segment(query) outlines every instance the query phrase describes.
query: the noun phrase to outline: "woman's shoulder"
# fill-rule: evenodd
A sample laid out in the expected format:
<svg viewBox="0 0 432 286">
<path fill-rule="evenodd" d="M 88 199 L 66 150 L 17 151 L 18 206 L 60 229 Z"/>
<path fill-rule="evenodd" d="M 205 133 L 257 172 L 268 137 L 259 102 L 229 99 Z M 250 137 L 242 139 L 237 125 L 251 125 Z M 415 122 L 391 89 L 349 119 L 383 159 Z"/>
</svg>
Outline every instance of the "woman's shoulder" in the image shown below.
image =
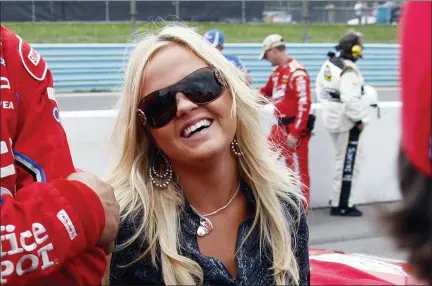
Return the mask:
<svg viewBox="0 0 432 286">
<path fill-rule="evenodd" d="M 299 197 L 294 195 L 290 195 L 290 200 L 283 200 L 282 204 L 287 222 L 289 228 L 292 236 L 293 247 L 298 248 L 308 244 L 309 238 L 309 231 L 308 220 L 307 216 L 303 202 Z"/>
<path fill-rule="evenodd" d="M 309 253 L 309 232 L 308 219 L 303 202 L 298 196 L 291 195 L 292 202 L 284 201 L 283 205 L 288 218 L 289 216 L 288 222 L 292 237 L 292 245 L 294 252 L 299 268 L 300 282 L 299 280 L 300 285 L 310 285 L 310 276 Z"/>
<path fill-rule="evenodd" d="M 289 196 L 288 194 L 288 199 L 285 199 L 281 200 L 282 207 L 287 219 L 288 219 L 288 223 L 293 226 L 297 226 L 306 218 L 307 220 L 305 209 L 303 202 L 300 197 L 294 194 L 290 194 Z"/>
<path fill-rule="evenodd" d="M 292 227 L 298 226 L 302 220 L 307 219 L 305 211 L 303 202 L 299 196 L 293 193 L 288 193 L 284 192 L 279 198 L 282 208 L 282 210 L 289 226 Z M 246 196 L 247 200 L 251 202 L 256 206 L 256 199 L 252 190 L 249 184 L 244 180 L 242 180 L 242 188 Z"/>
<path fill-rule="evenodd" d="M 118 234 L 116 240 L 116 249 L 123 248 L 122 245 L 127 244 L 127 242 L 133 238 L 139 230 L 140 222 L 139 217 L 141 216 L 137 215 L 130 215 L 121 219 Z"/>
<path fill-rule="evenodd" d="M 127 264 L 138 258 L 137 254 L 139 251 L 139 245 L 142 243 L 139 243 L 139 239 L 132 240 L 136 234 L 139 228 L 139 222 L 136 218 L 127 217 L 121 220 L 118 233 L 116 239 L 115 244 L 115 248 L 112 254 L 111 269 L 122 266 L 122 264 Z"/>
<path fill-rule="evenodd" d="M 145 281 L 147 275 L 155 275 L 154 267 L 151 261 L 150 254 L 143 257 L 141 257 L 148 247 L 148 243 L 144 240 L 142 235 L 137 236 L 140 226 L 139 216 L 133 216 L 125 218 L 121 221 L 114 251 L 112 255 L 110 266 L 110 283 L 114 285 L 121 284 L 127 284 L 127 282 L 141 282 Z"/>
</svg>

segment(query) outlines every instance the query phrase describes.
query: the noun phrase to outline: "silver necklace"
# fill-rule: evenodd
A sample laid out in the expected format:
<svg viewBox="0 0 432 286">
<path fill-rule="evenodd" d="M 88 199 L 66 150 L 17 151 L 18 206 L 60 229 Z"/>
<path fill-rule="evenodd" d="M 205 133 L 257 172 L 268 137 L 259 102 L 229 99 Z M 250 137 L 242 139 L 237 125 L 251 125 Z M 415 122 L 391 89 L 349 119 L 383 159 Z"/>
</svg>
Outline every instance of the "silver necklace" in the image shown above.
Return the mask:
<svg viewBox="0 0 432 286">
<path fill-rule="evenodd" d="M 240 189 L 240 183 L 239 183 L 236 191 L 233 196 L 228 202 L 227 204 L 220 208 L 210 213 L 204 214 L 200 214 L 191 204 L 190 206 L 195 213 L 200 217 L 200 225 L 197 230 L 197 235 L 201 237 L 207 236 L 213 229 L 213 226 L 211 222 L 207 217 L 214 215 L 223 210 L 227 208 L 236 196 L 238 193 Z"/>
</svg>

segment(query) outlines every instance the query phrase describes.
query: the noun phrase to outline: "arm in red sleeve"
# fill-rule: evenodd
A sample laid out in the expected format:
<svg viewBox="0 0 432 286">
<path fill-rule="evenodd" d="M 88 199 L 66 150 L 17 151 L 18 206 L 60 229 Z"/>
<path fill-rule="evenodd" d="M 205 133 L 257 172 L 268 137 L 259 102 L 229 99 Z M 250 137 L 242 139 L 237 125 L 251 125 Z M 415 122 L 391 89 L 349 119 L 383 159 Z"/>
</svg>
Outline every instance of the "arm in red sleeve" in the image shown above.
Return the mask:
<svg viewBox="0 0 432 286">
<path fill-rule="evenodd" d="M 34 183 L 20 189 L 15 198 L 4 193 L 0 202 L 1 216 L 1 284 L 25 284 L 40 278 L 45 277 L 60 269 L 65 261 L 80 253 L 97 242 L 104 226 L 100 223 L 104 221 L 103 210 L 97 208 L 100 203 L 98 197 L 83 184 L 75 181 L 68 181 L 64 179 L 58 179 L 50 183 Z"/>
<path fill-rule="evenodd" d="M 261 90 L 259 90 L 262 95 L 268 98 L 271 98 L 272 96 L 273 88 L 273 84 L 272 75 L 271 75 L 268 80 L 264 86 L 259 89 Z"/>
<path fill-rule="evenodd" d="M 299 137 L 308 132 L 307 128 L 307 124 L 311 107 L 310 81 L 309 76 L 303 70 L 299 70 L 294 72 L 293 76 L 291 78 L 291 86 L 295 93 L 296 98 L 297 102 L 297 109 L 295 118 L 294 127 L 290 133 L 295 137 Z"/>
</svg>

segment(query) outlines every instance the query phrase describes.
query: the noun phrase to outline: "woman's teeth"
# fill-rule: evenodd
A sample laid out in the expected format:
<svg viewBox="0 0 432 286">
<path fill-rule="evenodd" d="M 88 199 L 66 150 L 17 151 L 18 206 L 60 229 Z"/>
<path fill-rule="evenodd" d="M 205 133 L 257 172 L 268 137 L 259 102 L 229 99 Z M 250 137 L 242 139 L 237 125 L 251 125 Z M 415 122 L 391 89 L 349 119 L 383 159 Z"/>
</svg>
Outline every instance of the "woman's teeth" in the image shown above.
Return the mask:
<svg viewBox="0 0 432 286">
<path fill-rule="evenodd" d="M 191 136 L 196 133 L 200 132 L 200 131 L 205 129 L 209 127 L 210 126 L 212 122 L 211 121 L 207 119 L 204 119 L 184 129 L 182 133 L 182 136 L 187 138 Z"/>
</svg>

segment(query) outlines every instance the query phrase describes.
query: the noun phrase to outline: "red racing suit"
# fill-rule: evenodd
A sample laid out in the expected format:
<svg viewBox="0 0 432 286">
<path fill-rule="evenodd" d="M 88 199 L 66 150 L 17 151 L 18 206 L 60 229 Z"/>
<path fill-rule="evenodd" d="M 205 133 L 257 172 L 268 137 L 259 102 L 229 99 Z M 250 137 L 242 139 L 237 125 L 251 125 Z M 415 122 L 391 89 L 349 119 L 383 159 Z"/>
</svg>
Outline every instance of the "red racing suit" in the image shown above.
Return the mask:
<svg viewBox="0 0 432 286">
<path fill-rule="evenodd" d="M 1 179 L 0 208 L 1 212 L 0 231 L 1 284 L 11 285 L 22 284 L 58 285 L 65 284 L 100 284 L 106 265 L 106 257 L 104 251 L 95 246 L 104 228 L 105 220 L 102 204 L 96 194 L 85 185 L 77 181 L 71 181 L 64 179 L 70 174 L 75 172 L 66 136 L 61 123 L 53 86 L 53 78 L 43 58 L 24 41 L 12 32 L 1 26 L 0 54 L 1 80 L 1 99 L 0 103 L 1 121 L 1 153 L 0 157 Z"/>
<path fill-rule="evenodd" d="M 302 190 L 309 206 L 310 199 L 310 183 L 308 161 L 308 147 L 311 133 L 308 127 L 309 114 L 311 106 L 310 79 L 306 70 L 299 62 L 294 59 L 290 58 L 284 65 L 275 67 L 270 76 L 265 86 L 260 89 L 261 94 L 269 98 L 271 98 L 276 108 L 276 116 L 280 122 L 280 126 L 274 126 L 269 140 L 281 148 L 286 158 L 286 162 L 300 177 L 302 184 Z M 294 148 L 288 148 L 287 143 L 287 133 L 299 138 L 298 145 Z"/>
</svg>

